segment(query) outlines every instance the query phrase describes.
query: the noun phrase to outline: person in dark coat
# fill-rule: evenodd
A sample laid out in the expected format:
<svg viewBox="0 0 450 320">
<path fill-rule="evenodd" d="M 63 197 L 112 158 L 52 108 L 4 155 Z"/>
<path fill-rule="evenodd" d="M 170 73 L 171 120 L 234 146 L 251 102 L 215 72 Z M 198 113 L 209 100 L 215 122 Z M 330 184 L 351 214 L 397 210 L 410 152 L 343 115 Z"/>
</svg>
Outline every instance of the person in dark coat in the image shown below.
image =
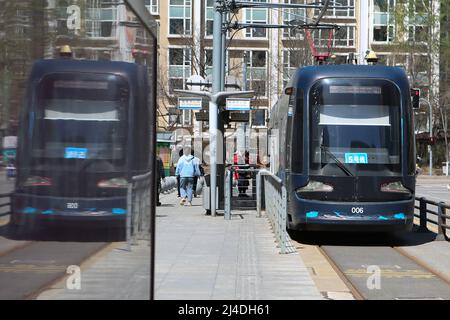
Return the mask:
<svg viewBox="0 0 450 320">
<path fill-rule="evenodd" d="M 165 177 L 164 166 L 162 160 L 159 156 L 157 156 L 156 161 L 157 186 L 157 206 L 161 206 L 160 198 L 161 186 L 161 182 Z"/>
<path fill-rule="evenodd" d="M 246 172 L 239 172 L 238 175 L 238 183 L 239 197 L 249 197 L 246 193 L 249 186 L 250 185 L 249 180 L 252 177 Z M 249 152 L 245 150 L 245 164 L 248 165 L 249 163 Z"/>
<path fill-rule="evenodd" d="M 179 175 L 176 175 L 177 183 L 177 187 L 178 197 L 181 197 L 180 190 L 180 181 L 181 179 Z M 183 149 L 180 149 L 179 152 L 179 158 L 183 157 L 184 153 Z"/>
</svg>

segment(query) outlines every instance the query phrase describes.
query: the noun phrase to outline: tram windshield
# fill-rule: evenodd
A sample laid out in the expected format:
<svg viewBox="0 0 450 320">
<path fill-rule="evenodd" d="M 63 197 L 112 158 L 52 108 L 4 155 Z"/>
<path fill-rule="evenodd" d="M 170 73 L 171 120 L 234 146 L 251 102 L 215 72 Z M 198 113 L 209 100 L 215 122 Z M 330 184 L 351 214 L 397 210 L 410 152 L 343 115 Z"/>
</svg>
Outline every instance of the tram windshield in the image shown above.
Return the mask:
<svg viewBox="0 0 450 320">
<path fill-rule="evenodd" d="M 126 128 L 126 113 L 129 97 L 129 90 L 126 81 L 118 76 L 110 75 L 96 75 L 92 76 L 68 74 L 54 74 L 46 77 L 41 83 L 38 90 L 35 125 L 34 130 L 32 155 L 34 159 L 66 159 L 71 162 L 75 159 L 115 160 L 125 159 Z"/>
<path fill-rule="evenodd" d="M 310 92 L 310 116 L 311 120 L 310 135 L 311 139 L 310 168 L 311 174 L 340 176 L 345 175 L 401 175 L 401 116 L 400 95 L 398 89 L 391 83 L 385 80 L 355 79 L 326 79 L 318 82 L 313 86 Z M 346 170 L 342 170 L 343 165 Z"/>
</svg>

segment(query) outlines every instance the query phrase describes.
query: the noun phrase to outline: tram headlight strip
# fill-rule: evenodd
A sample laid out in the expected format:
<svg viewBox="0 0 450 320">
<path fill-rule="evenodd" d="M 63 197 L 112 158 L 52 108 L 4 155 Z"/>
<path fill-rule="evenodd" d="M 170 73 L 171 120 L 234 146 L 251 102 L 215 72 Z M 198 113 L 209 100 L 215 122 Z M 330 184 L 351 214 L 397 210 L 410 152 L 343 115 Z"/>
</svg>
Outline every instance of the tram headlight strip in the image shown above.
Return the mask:
<svg viewBox="0 0 450 320">
<path fill-rule="evenodd" d="M 391 182 L 382 184 L 380 188 L 381 192 L 401 193 L 410 194 L 411 192 L 406 188 L 403 185 L 400 181 L 394 181 L 396 182 Z"/>
<path fill-rule="evenodd" d="M 308 184 L 307 185 L 296 190 L 298 193 L 313 192 L 332 192 L 334 189 L 332 185 L 321 182 L 310 180 Z"/>
<path fill-rule="evenodd" d="M 113 179 L 103 180 L 99 181 L 97 185 L 100 188 L 126 188 L 128 185 L 128 183 L 126 179 L 124 178 L 111 178 Z"/>
<path fill-rule="evenodd" d="M 28 177 L 23 186 L 26 187 L 49 186 L 53 185 L 52 184 L 52 179 L 47 177 L 35 176 L 31 176 L 29 177 Z"/>
</svg>

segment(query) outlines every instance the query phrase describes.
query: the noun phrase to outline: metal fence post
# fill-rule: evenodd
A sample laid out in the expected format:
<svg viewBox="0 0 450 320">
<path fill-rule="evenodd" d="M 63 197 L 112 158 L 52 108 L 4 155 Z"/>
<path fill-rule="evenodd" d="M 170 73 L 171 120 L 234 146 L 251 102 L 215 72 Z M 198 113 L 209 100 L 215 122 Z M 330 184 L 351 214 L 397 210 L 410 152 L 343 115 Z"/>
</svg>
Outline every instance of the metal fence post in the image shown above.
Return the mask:
<svg viewBox="0 0 450 320">
<path fill-rule="evenodd" d="M 132 200 L 132 196 L 133 182 L 129 182 L 128 184 L 127 193 L 127 207 L 126 228 L 127 248 L 128 251 L 131 251 L 131 222 L 133 211 Z"/>
<path fill-rule="evenodd" d="M 281 201 L 282 199 L 281 206 L 281 210 L 278 211 L 281 216 L 279 220 L 280 236 L 280 240 L 281 246 L 280 244 L 281 253 L 283 254 L 287 253 L 286 246 L 286 236 L 285 232 L 286 220 L 287 198 L 286 189 L 282 184 L 281 189 L 281 195 L 282 193 Z"/>
<path fill-rule="evenodd" d="M 257 217 L 261 217 L 261 196 L 262 198 L 261 189 L 261 180 L 262 172 L 258 172 L 256 178 L 256 197 L 257 213 Z"/>
<path fill-rule="evenodd" d="M 226 170 L 225 187 L 225 212 L 224 216 L 225 220 L 230 220 L 231 218 L 231 202 L 232 190 L 230 187 L 230 183 L 232 183 L 231 179 L 230 175 L 231 176 L 229 169 L 227 172 Z"/>
<path fill-rule="evenodd" d="M 446 235 L 445 222 L 445 218 L 446 210 L 444 206 L 446 204 L 443 202 L 439 202 L 438 207 L 438 233 L 435 239 L 437 241 L 444 241 L 446 240 L 445 233 Z"/>
<path fill-rule="evenodd" d="M 420 210 L 420 225 L 418 230 L 416 231 L 419 232 L 429 232 L 428 228 L 427 227 L 427 205 L 426 200 L 424 197 L 420 197 L 422 198 L 419 198 L 420 207 L 419 212 Z"/>
</svg>

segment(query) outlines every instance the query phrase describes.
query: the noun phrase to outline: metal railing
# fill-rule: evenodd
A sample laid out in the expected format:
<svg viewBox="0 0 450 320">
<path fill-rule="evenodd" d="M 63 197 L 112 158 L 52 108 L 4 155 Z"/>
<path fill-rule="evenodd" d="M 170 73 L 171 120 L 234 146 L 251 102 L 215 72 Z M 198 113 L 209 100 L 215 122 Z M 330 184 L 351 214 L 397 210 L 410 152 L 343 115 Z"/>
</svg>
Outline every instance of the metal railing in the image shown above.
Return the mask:
<svg viewBox="0 0 450 320">
<path fill-rule="evenodd" d="M 262 199 L 264 196 L 265 208 L 266 214 L 270 222 L 280 249 L 280 253 L 284 254 L 296 252 L 286 228 L 287 222 L 287 194 L 285 186 L 283 184 L 281 179 L 266 170 L 260 170 L 256 178 L 257 192 L 257 213 L 258 217 L 261 217 L 262 205 Z M 264 194 L 263 196 L 262 187 L 264 187 Z"/>
<path fill-rule="evenodd" d="M 450 205 L 443 202 L 437 202 L 429 200 L 424 197 L 416 197 L 415 200 L 419 202 L 419 206 L 415 205 L 415 208 L 419 210 L 419 214 L 415 213 L 414 216 L 420 219 L 420 222 L 418 232 L 427 232 L 429 231 L 427 226 L 429 222 L 437 226 L 438 232 L 435 240 L 442 241 L 448 239 L 446 234 L 446 230 L 450 229 L 450 225 L 447 223 L 447 219 L 450 219 L 450 215 L 446 214 L 448 208 L 450 210 Z M 430 205 L 437 207 L 437 211 L 433 211 L 427 206 Z M 428 217 L 428 214 L 438 218 L 435 220 L 433 220 Z"/>
<path fill-rule="evenodd" d="M 151 228 L 150 205 L 151 201 L 150 197 L 154 194 L 151 189 L 151 180 L 154 176 L 150 172 L 146 174 L 132 177 L 132 181 L 128 183 L 127 202 L 127 210 L 126 227 L 127 247 L 130 252 L 131 250 L 131 245 L 137 244 L 137 240 L 150 240 L 150 226 Z"/>
<path fill-rule="evenodd" d="M 2 208 L 9 206 L 10 208 L 11 204 L 11 193 L 2 193 L 4 194 L 0 194 L 0 199 L 7 198 L 9 198 L 9 202 L 3 203 L 0 204 L 0 210 L 2 210 Z M 7 210 L 9 211 L 4 212 L 0 212 L 0 217 L 3 217 L 11 214 L 11 209 Z"/>
<path fill-rule="evenodd" d="M 231 212 L 234 203 L 236 206 L 239 201 L 245 201 L 247 204 L 245 207 L 240 207 L 241 210 L 256 210 L 256 186 L 252 183 L 260 169 L 251 167 L 247 165 L 233 165 L 226 171 L 225 178 L 225 188 L 224 218 L 228 220 L 231 219 Z M 246 192 L 250 188 L 250 195 Z M 248 203 L 253 205 L 248 206 Z M 238 177 L 235 177 L 236 173 Z"/>
</svg>

